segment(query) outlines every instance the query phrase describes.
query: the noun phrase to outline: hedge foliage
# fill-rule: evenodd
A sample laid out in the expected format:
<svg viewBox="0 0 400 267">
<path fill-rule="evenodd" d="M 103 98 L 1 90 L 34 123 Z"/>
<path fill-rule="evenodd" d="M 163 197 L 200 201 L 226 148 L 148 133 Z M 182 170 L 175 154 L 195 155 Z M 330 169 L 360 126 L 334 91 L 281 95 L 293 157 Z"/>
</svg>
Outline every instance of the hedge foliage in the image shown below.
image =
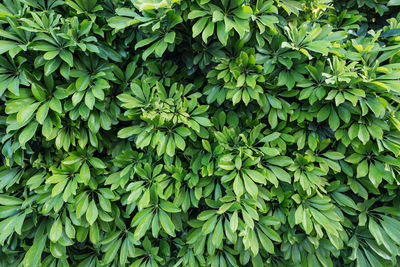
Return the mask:
<svg viewBox="0 0 400 267">
<path fill-rule="evenodd" d="M 349 266 L 372 267 L 398 266 L 400 251 L 400 112 L 400 29 L 399 0 L 301 0 L 2 0 L 0 4 L 0 122 L 1 156 L 0 179 L 0 266 L 130 266 L 135 267 L 176 266 L 312 266 Z"/>
</svg>

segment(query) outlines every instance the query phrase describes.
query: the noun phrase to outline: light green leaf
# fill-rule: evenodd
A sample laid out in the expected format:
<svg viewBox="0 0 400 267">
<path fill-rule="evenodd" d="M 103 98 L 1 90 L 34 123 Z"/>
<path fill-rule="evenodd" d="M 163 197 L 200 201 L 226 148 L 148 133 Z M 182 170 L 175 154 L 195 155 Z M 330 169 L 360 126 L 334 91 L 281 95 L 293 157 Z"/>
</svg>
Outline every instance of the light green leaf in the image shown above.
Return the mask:
<svg viewBox="0 0 400 267">
<path fill-rule="evenodd" d="M 163 228 L 168 235 L 175 237 L 175 227 L 172 221 L 168 215 L 169 214 L 165 213 L 161 208 L 159 211 L 159 215 L 160 223 Z"/>
<path fill-rule="evenodd" d="M 37 126 L 38 128 L 38 123 L 36 122 L 31 122 L 28 126 L 24 128 L 24 129 L 20 134 L 18 140 L 20 144 L 24 146 L 26 142 L 27 142 L 31 139 L 32 139 L 36 132 Z"/>
<path fill-rule="evenodd" d="M 59 217 L 58 219 L 54 221 L 50 230 L 49 237 L 50 240 L 55 243 L 56 242 L 59 240 L 62 234 L 62 223 Z"/>
<path fill-rule="evenodd" d="M 90 203 L 86 212 L 86 218 L 90 225 L 94 225 L 92 224 L 97 220 L 98 216 L 98 211 L 97 206 L 94 200 L 92 199 L 90 202 Z"/>
</svg>

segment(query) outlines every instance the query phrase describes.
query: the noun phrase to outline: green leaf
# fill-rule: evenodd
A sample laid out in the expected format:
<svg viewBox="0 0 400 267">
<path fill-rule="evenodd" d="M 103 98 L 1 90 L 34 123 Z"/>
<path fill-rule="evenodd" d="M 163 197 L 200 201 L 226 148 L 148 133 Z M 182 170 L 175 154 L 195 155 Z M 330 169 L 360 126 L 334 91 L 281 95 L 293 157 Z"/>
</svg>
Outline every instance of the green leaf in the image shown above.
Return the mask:
<svg viewBox="0 0 400 267">
<path fill-rule="evenodd" d="M 222 220 L 220 219 L 217 224 L 212 236 L 212 242 L 214 246 L 219 247 L 221 246 L 223 237 L 223 229 Z"/>
<path fill-rule="evenodd" d="M 42 105 L 41 105 L 37 111 L 36 115 L 36 119 L 42 126 L 48 114 L 49 108 L 49 104 L 50 103 L 46 102 Z"/>
<path fill-rule="evenodd" d="M 344 158 L 344 155 L 342 153 L 334 151 L 328 151 L 323 154 L 323 155 L 328 158 L 334 160 L 339 160 Z"/>
<path fill-rule="evenodd" d="M 329 119 L 329 123 L 330 127 L 333 131 L 336 131 L 340 125 L 340 120 L 335 110 L 333 108 L 330 113 Z"/>
<path fill-rule="evenodd" d="M 314 41 L 306 45 L 307 49 L 311 50 L 312 51 L 320 53 L 324 55 L 328 55 L 329 51 L 330 43 L 327 41 L 321 40 L 317 40 L 319 41 Z"/>
<path fill-rule="evenodd" d="M 17 43 L 12 41 L 6 40 L 0 40 L 0 55 L 6 52 L 7 52 L 13 48 L 17 46 Z"/>
<path fill-rule="evenodd" d="M 174 33 L 176 32 L 169 32 L 169 33 L 165 35 L 164 40 L 164 42 L 171 44 L 174 43 L 176 34 Z"/>
<path fill-rule="evenodd" d="M 208 140 L 204 139 L 202 139 L 202 145 L 205 150 L 211 153 L 212 153 L 212 149 L 210 144 Z"/>
<path fill-rule="evenodd" d="M 54 51 L 49 51 L 44 54 L 43 57 L 46 60 L 51 60 L 56 57 L 59 53 L 60 52 L 56 50 Z"/>
<path fill-rule="evenodd" d="M 28 250 L 25 255 L 23 259 L 22 265 L 25 267 L 38 266 L 40 265 L 42 256 L 42 253 L 45 247 L 47 239 L 47 233 L 44 232 L 44 223 L 42 223 L 38 228 L 35 234 L 34 240 L 32 245 Z"/>
<path fill-rule="evenodd" d="M 363 160 L 357 167 L 357 178 L 363 177 L 367 175 L 368 173 L 368 164 L 367 160 Z"/>
<path fill-rule="evenodd" d="M 38 125 L 38 123 L 36 122 L 31 122 L 28 126 L 24 128 L 24 129 L 20 134 L 18 139 L 19 143 L 23 146 L 31 139 L 32 139 L 36 132 Z"/>
<path fill-rule="evenodd" d="M 233 189 L 238 198 L 240 198 L 241 194 L 242 196 L 244 192 L 244 187 L 243 182 L 239 175 L 237 175 L 234 180 L 233 187 Z"/>
<path fill-rule="evenodd" d="M 214 230 L 215 225 L 217 222 L 218 216 L 214 215 L 216 216 L 214 216 L 210 218 L 204 223 L 202 227 L 202 231 L 203 235 L 206 235 L 210 233 Z"/>
<path fill-rule="evenodd" d="M 325 120 L 329 117 L 331 110 L 331 108 L 327 105 L 325 105 L 317 114 L 317 121 L 320 122 Z"/>
<path fill-rule="evenodd" d="M 259 172 L 255 170 L 252 170 L 248 169 L 244 171 L 247 173 L 247 174 L 254 182 L 264 184 L 265 186 L 266 182 L 266 179 L 264 175 L 263 175 Z"/>
<path fill-rule="evenodd" d="M 229 32 L 226 32 L 225 30 L 225 26 L 223 22 L 218 22 L 217 25 L 217 36 L 220 42 L 225 46 L 227 45 L 228 35 L 229 37 Z"/>
<path fill-rule="evenodd" d="M 243 179 L 246 190 L 253 198 L 257 198 L 258 192 L 258 188 L 256 184 L 250 179 L 249 178 L 247 175 L 243 175 Z"/>
<path fill-rule="evenodd" d="M 116 16 L 117 17 L 113 17 L 108 20 L 108 25 L 113 28 L 118 29 L 123 29 L 135 24 L 139 22 L 139 20 L 126 17 Z"/>
<path fill-rule="evenodd" d="M 0 205 L 6 206 L 10 206 L 19 205 L 23 203 L 23 201 L 18 198 L 15 197 L 2 194 L 0 194 Z"/>
<path fill-rule="evenodd" d="M 54 197 L 58 195 L 64 190 L 66 185 L 69 182 L 67 181 L 69 180 L 65 179 L 61 181 L 56 184 L 53 188 L 51 194 L 52 197 Z"/>
<path fill-rule="evenodd" d="M 90 76 L 86 75 L 79 77 L 76 81 L 76 87 L 77 91 L 82 91 L 86 90 L 89 85 L 90 81 Z"/>
<path fill-rule="evenodd" d="M 369 141 L 370 137 L 369 133 L 365 125 L 360 125 L 359 127 L 359 131 L 358 135 L 359 139 L 364 143 L 362 144 L 366 144 Z"/>
<path fill-rule="evenodd" d="M 86 185 L 89 184 L 89 183 L 91 176 L 89 167 L 86 162 L 84 162 L 81 167 L 80 172 L 80 176 L 83 181 Z"/>
<path fill-rule="evenodd" d="M 174 213 L 180 212 L 181 210 L 172 203 L 168 201 L 162 200 L 161 199 L 160 205 L 161 209 L 162 209 L 167 212 Z"/>
<path fill-rule="evenodd" d="M 379 226 L 376 222 L 376 221 L 371 218 L 369 220 L 368 228 L 371 234 L 375 239 L 376 240 L 378 245 L 379 245 L 383 244 L 383 237 L 381 232 L 381 228 Z"/>
<path fill-rule="evenodd" d="M 71 223 L 70 219 L 68 218 L 66 218 L 65 223 L 65 232 L 68 237 L 72 239 L 75 238 L 76 231 L 75 230 L 75 229 Z"/>
<path fill-rule="evenodd" d="M 264 137 L 259 141 L 261 142 L 271 142 L 275 140 L 280 137 L 281 134 L 277 132 L 275 132 L 273 133 L 268 135 Z"/>
<path fill-rule="evenodd" d="M 84 100 L 87 107 L 91 110 L 93 110 L 95 103 L 95 98 L 91 90 L 90 90 L 86 92 L 85 96 L 85 100 Z"/>
<path fill-rule="evenodd" d="M 169 156 L 173 157 L 175 154 L 175 144 L 174 139 L 172 135 L 170 135 L 168 139 L 167 147 L 166 148 L 166 152 Z"/>
<path fill-rule="evenodd" d="M 160 223 L 163 228 L 168 235 L 175 237 L 175 227 L 172 221 L 168 215 L 162 210 L 159 210 L 159 215 Z"/>
<path fill-rule="evenodd" d="M 141 128 L 135 125 L 136 126 L 132 126 L 121 129 L 118 133 L 118 137 L 121 138 L 127 138 L 133 135 L 138 134 L 143 130 Z"/>
<path fill-rule="evenodd" d="M 246 20 L 250 18 L 253 12 L 251 8 L 252 7 L 246 6 L 241 6 L 233 11 L 234 15 L 241 19 Z"/>
<path fill-rule="evenodd" d="M 226 212 L 233 204 L 234 203 L 226 203 L 224 204 L 219 208 L 217 212 L 218 214 L 222 214 Z"/>
<path fill-rule="evenodd" d="M 135 50 L 139 48 L 143 47 L 153 42 L 159 38 L 159 35 L 155 34 L 157 35 L 154 35 L 149 38 L 144 39 L 136 43 L 135 48 Z"/>
<path fill-rule="evenodd" d="M 71 52 L 67 50 L 63 49 L 60 52 L 60 56 L 62 60 L 66 62 L 72 69 L 73 66 L 73 56 Z"/>
<path fill-rule="evenodd" d="M 46 62 L 44 69 L 46 71 L 44 72 L 45 76 L 49 76 L 58 69 L 58 68 L 61 64 L 61 59 L 57 57 L 57 58 L 51 60 Z"/>
<path fill-rule="evenodd" d="M 106 167 L 106 166 L 102 160 L 96 157 L 89 157 L 89 161 L 92 166 L 98 169 L 105 169 Z"/>
<path fill-rule="evenodd" d="M 48 103 L 49 103 L 50 110 L 51 108 L 52 110 L 57 112 L 61 114 L 63 113 L 61 101 L 56 98 L 53 97 Z"/>
<path fill-rule="evenodd" d="M 136 228 L 134 234 L 135 241 L 136 240 L 138 240 L 145 235 L 150 226 L 153 216 L 152 212 L 145 215 L 145 216 L 140 222 Z"/>
<path fill-rule="evenodd" d="M 192 32 L 193 32 L 192 34 L 193 38 L 197 36 L 202 32 L 205 27 L 208 20 L 208 18 L 206 17 L 204 17 L 200 19 L 193 25 Z"/>
<path fill-rule="evenodd" d="M 232 215 L 230 219 L 230 227 L 233 233 L 234 232 L 237 230 L 238 224 L 238 213 L 236 210 Z"/>
<path fill-rule="evenodd" d="M 149 189 L 146 189 L 143 194 L 138 204 L 139 207 L 143 208 L 147 207 L 150 201 L 150 193 Z"/>
<path fill-rule="evenodd" d="M 40 104 L 41 103 L 34 103 L 27 106 L 22 107 L 20 111 L 18 112 L 17 116 L 17 120 L 18 124 L 22 125 L 29 121 L 29 120 L 33 115 L 36 110 Z"/>
<path fill-rule="evenodd" d="M 168 45 L 165 41 L 161 40 L 156 43 L 156 45 L 155 50 L 154 50 L 156 54 L 160 57 L 162 56 L 166 49 L 167 49 Z"/>
<path fill-rule="evenodd" d="M 262 231 L 259 230 L 257 231 L 259 240 L 262 246 L 268 253 L 273 254 L 274 252 L 274 246 L 272 242 Z"/>
<path fill-rule="evenodd" d="M 60 219 L 58 217 L 58 219 L 54 221 L 50 230 L 49 237 L 50 240 L 55 243 L 56 242 L 59 240 L 62 234 L 62 224 Z"/>
<path fill-rule="evenodd" d="M 207 12 L 202 10 L 191 10 L 193 11 L 189 12 L 188 17 L 188 19 L 194 19 L 199 17 L 203 17 L 203 16 L 207 15 Z"/>
<path fill-rule="evenodd" d="M 389 6 L 399 6 L 400 4 L 400 0 L 391 0 L 386 4 Z"/>
<path fill-rule="evenodd" d="M 216 214 L 216 211 L 214 210 L 206 210 L 201 212 L 197 215 L 197 219 L 200 220 L 204 221 L 207 220 L 212 217 Z"/>
<path fill-rule="evenodd" d="M 207 43 L 207 39 L 213 34 L 214 30 L 214 23 L 211 21 L 209 21 L 204 29 L 202 33 L 202 38 L 205 43 Z"/>
<path fill-rule="evenodd" d="M 119 239 L 115 240 L 106 252 L 104 256 L 104 262 L 105 264 L 109 264 L 115 259 L 118 252 L 120 248 L 122 241 L 122 239 Z"/>
<path fill-rule="evenodd" d="M 183 151 L 185 150 L 186 144 L 184 140 L 180 135 L 176 134 L 174 134 L 174 142 L 177 148 L 178 148 Z"/>
<path fill-rule="evenodd" d="M 339 192 L 334 192 L 333 195 L 334 198 L 340 205 L 349 207 L 356 210 L 359 210 L 355 203 L 351 198 L 346 195 Z"/>
<path fill-rule="evenodd" d="M 86 218 L 90 225 L 94 225 L 92 224 L 97 220 L 98 216 L 98 211 L 97 206 L 94 200 L 92 199 L 90 202 L 90 203 L 86 212 Z"/>
</svg>

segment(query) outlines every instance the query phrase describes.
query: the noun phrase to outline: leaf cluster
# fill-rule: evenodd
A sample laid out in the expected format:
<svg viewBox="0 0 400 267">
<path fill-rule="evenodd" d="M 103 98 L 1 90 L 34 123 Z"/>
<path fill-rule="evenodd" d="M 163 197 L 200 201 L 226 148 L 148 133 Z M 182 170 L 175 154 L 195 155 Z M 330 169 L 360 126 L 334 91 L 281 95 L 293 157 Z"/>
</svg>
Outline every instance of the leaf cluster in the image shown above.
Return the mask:
<svg viewBox="0 0 400 267">
<path fill-rule="evenodd" d="M 177 266 L 316 266 L 363 266 L 382 267 L 399 265 L 400 251 L 400 17 L 398 0 L 300 0 L 3 0 L 0 6 L 0 266 L 129 266 L 134 267 Z"/>
</svg>

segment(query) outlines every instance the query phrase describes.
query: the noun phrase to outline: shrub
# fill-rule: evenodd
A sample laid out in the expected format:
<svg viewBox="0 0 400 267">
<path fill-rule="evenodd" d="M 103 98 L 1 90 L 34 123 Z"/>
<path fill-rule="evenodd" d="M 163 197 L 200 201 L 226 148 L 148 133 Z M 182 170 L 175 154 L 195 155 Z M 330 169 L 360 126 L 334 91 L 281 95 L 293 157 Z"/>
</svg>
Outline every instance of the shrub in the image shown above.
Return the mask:
<svg viewBox="0 0 400 267">
<path fill-rule="evenodd" d="M 222 266 L 397 266 L 400 253 L 400 198 L 399 194 L 400 114 L 397 110 L 400 100 L 400 21 L 398 0 L 316 0 L 195 0 L 5 0 L 0 3 L 0 119 L 1 153 L 0 182 L 0 266 Z"/>
</svg>

